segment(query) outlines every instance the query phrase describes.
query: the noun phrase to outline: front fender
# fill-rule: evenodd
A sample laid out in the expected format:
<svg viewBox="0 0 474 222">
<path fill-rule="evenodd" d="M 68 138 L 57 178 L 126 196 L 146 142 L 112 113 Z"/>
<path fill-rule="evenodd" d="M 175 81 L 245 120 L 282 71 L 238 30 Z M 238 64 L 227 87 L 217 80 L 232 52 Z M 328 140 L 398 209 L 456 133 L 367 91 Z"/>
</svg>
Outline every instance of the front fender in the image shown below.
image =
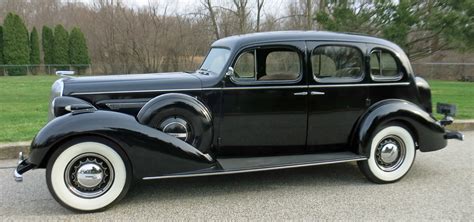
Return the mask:
<svg viewBox="0 0 474 222">
<path fill-rule="evenodd" d="M 132 116 L 116 112 L 108 111 L 95 111 L 95 112 L 71 114 L 66 114 L 51 121 L 40 131 L 32 142 L 30 155 L 28 162 L 43 168 L 56 148 L 69 139 L 82 136 L 99 136 L 110 140 L 120 146 L 128 156 L 133 169 L 134 176 L 138 178 L 142 178 L 146 176 L 154 176 L 180 172 L 204 169 L 213 167 L 217 164 L 209 156 L 202 153 L 190 145 L 174 137 L 168 135 L 160 131 L 141 124 Z"/>
<path fill-rule="evenodd" d="M 359 154 L 369 157 L 370 154 L 365 151 L 364 147 L 370 146 L 371 139 L 378 127 L 391 122 L 399 122 L 409 127 L 420 150 L 424 152 L 438 150 L 446 147 L 447 143 L 446 139 L 444 138 L 445 130 L 442 126 L 437 123 L 435 119 L 431 117 L 431 115 L 417 105 L 407 101 L 395 99 L 388 100 L 385 100 L 375 104 L 367 111 L 359 123 L 357 128 L 357 132 L 353 142 L 357 148 Z"/>
<path fill-rule="evenodd" d="M 177 93 L 169 93 L 162 95 L 158 96 L 149 101 L 142 107 L 137 116 L 138 121 L 145 124 L 149 122 L 157 112 L 166 107 L 179 107 L 188 109 L 195 112 L 195 114 L 201 116 L 204 123 L 208 129 L 212 123 L 212 118 L 211 113 L 204 104 L 195 98 L 185 94 Z"/>
</svg>

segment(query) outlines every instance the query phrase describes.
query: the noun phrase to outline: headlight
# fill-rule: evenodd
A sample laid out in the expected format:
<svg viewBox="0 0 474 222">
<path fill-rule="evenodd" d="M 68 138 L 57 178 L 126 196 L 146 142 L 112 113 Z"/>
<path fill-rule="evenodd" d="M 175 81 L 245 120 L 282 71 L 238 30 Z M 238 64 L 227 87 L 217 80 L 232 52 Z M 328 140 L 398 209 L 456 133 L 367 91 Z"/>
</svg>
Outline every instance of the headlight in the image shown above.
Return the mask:
<svg viewBox="0 0 474 222">
<path fill-rule="evenodd" d="M 56 117 L 55 113 L 54 112 L 54 104 L 55 98 L 60 97 L 62 96 L 64 88 L 64 83 L 62 79 L 58 79 L 53 83 L 50 96 L 50 105 L 49 110 L 48 121 L 49 121 Z"/>
</svg>

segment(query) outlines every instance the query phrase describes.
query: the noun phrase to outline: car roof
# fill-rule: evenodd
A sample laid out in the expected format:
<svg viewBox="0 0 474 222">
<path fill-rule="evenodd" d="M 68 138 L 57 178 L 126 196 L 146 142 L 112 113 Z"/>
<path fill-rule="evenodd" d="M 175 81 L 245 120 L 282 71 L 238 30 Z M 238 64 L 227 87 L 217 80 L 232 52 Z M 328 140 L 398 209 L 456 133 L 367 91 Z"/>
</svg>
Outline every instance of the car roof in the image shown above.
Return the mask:
<svg viewBox="0 0 474 222">
<path fill-rule="evenodd" d="M 402 50 L 397 45 L 389 41 L 380 38 L 368 36 L 367 35 L 350 33 L 342 33 L 322 31 L 276 31 L 272 32 L 262 32 L 239 35 L 232 36 L 223 38 L 216 41 L 212 44 L 212 47 L 227 47 L 232 49 L 239 48 L 246 45 L 270 42 L 293 41 L 338 41 L 355 42 L 372 43 L 386 46 L 396 50 Z"/>
</svg>

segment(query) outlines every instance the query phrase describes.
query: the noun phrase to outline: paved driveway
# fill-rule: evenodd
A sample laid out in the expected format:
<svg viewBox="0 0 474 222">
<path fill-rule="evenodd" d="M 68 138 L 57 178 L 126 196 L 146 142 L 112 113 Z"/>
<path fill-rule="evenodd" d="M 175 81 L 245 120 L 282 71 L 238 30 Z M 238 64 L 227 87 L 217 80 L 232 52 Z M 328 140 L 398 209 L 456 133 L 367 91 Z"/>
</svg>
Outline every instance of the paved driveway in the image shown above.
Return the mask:
<svg viewBox="0 0 474 222">
<path fill-rule="evenodd" d="M 450 141 L 448 148 L 432 153 L 418 153 L 416 161 L 410 173 L 398 183 L 386 185 L 378 185 L 368 182 L 359 171 L 355 164 L 348 163 L 343 164 L 235 175 L 162 180 L 137 184 L 119 204 L 104 212 L 89 214 L 75 214 L 63 208 L 50 196 L 45 183 L 45 170 L 37 170 L 26 173 L 24 183 L 14 183 L 12 176 L 12 170 L 4 167 L 14 164 L 14 161 L 0 161 L 0 219 L 66 219 L 137 220 L 212 220 L 229 219 L 246 220 L 250 219 L 263 220 L 286 220 L 290 219 L 309 220 L 319 219 L 324 220 L 451 220 L 474 221 L 473 192 L 474 131 L 466 133 L 466 142 Z"/>
</svg>

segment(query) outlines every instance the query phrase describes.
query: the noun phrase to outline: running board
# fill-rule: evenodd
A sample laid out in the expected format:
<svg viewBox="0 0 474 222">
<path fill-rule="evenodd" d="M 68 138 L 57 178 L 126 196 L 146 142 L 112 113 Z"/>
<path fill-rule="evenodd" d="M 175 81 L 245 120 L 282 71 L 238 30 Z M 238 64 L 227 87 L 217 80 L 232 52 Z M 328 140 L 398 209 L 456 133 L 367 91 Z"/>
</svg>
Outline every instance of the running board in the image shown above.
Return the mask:
<svg viewBox="0 0 474 222">
<path fill-rule="evenodd" d="M 174 174 L 149 177 L 144 177 L 143 180 L 147 180 L 171 178 L 194 177 L 202 176 L 221 175 L 242 173 L 264 171 L 293 168 L 331 164 L 366 160 L 367 157 L 358 155 L 351 152 L 338 152 L 336 153 L 315 154 L 297 155 L 276 156 L 256 157 L 228 158 L 222 158 L 217 160 L 222 168 L 220 169 L 208 169 L 203 171 Z"/>
</svg>

